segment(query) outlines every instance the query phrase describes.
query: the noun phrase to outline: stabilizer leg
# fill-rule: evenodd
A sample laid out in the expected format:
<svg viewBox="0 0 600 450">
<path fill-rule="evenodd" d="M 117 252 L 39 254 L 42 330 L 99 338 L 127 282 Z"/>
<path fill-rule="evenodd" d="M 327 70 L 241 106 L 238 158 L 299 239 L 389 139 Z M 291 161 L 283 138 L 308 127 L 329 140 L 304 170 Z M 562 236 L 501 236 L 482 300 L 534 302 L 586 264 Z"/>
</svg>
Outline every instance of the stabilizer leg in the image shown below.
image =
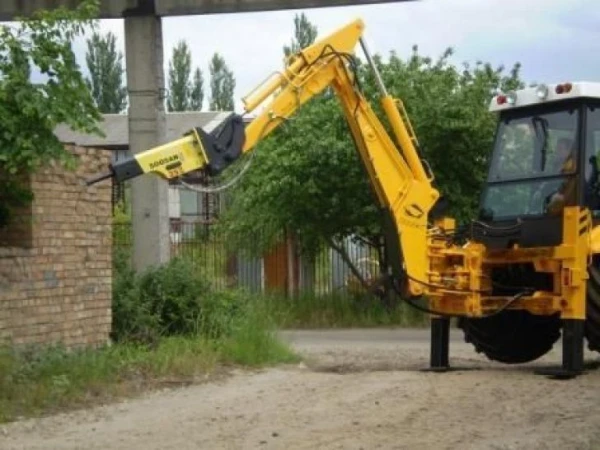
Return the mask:
<svg viewBox="0 0 600 450">
<path fill-rule="evenodd" d="M 450 318 L 432 318 L 431 323 L 431 338 L 430 361 L 430 367 L 427 371 L 445 372 L 449 370 L 449 340 Z"/>
<path fill-rule="evenodd" d="M 545 375 L 555 379 L 570 379 L 582 374 L 584 367 L 584 327 L 585 321 L 576 319 L 563 319 L 562 354 L 562 366 L 554 368 L 547 368 L 536 371 L 537 374 Z"/>
<path fill-rule="evenodd" d="M 568 371 L 578 374 L 583 373 L 584 363 L 584 338 L 585 320 L 566 320 L 563 329 L 563 368 Z"/>
</svg>

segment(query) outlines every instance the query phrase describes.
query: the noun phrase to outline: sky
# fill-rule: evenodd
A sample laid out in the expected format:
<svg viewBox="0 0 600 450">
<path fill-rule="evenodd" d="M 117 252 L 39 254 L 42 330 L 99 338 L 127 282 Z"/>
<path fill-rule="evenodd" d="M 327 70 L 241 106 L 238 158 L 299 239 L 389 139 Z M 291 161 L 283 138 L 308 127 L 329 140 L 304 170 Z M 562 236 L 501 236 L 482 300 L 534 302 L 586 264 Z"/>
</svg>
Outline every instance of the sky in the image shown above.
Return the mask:
<svg viewBox="0 0 600 450">
<path fill-rule="evenodd" d="M 401 57 L 409 56 L 413 45 L 417 45 L 421 54 L 436 58 L 449 46 L 455 50 L 454 58 L 455 63 L 483 61 L 509 68 L 516 62 L 522 63 L 522 76 L 526 82 L 550 82 L 586 80 L 600 82 L 600 7 L 597 0 L 422 0 L 411 2 L 396 2 L 382 4 L 265 12 L 188 16 L 163 18 L 164 67 L 166 72 L 173 47 L 180 40 L 186 40 L 191 48 L 193 67 L 199 66 L 204 73 L 206 110 L 209 84 L 208 67 L 210 59 L 215 52 L 220 53 L 234 73 L 236 80 L 235 100 L 238 112 L 241 104 L 239 100 L 282 65 L 283 46 L 290 43 L 293 35 L 293 18 L 302 11 L 317 28 L 319 36 L 326 35 L 356 18 L 362 18 L 366 25 L 365 37 L 372 53 L 378 53 L 385 57 L 393 50 Z M 112 32 L 116 34 L 120 51 L 124 52 L 124 32 L 122 20 L 101 20 L 100 32 Z M 85 43 L 80 41 L 75 44 L 75 52 L 84 67 Z"/>
</svg>

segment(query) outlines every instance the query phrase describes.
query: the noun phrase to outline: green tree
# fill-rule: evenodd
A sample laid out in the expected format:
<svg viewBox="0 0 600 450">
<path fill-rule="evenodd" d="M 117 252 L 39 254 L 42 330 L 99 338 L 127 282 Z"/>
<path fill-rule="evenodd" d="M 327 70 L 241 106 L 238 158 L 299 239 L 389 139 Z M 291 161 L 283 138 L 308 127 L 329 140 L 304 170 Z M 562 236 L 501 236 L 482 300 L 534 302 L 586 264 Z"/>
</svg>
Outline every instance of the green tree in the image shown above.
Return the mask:
<svg viewBox="0 0 600 450">
<path fill-rule="evenodd" d="M 168 111 L 185 111 L 190 109 L 192 85 L 190 80 L 191 70 L 191 53 L 186 42 L 182 40 L 177 43 L 173 50 L 172 57 L 169 63 L 169 75 L 168 84 L 169 88 L 168 92 L 167 103 Z"/>
<path fill-rule="evenodd" d="M 127 102 L 127 91 L 123 80 L 125 71 L 123 65 L 123 53 L 116 51 L 116 38 L 114 34 L 110 32 L 104 37 L 96 32 L 87 41 L 86 63 L 91 76 L 86 82 L 99 109 L 103 113 L 120 113 L 125 109 Z"/>
<path fill-rule="evenodd" d="M 276 244 L 283 230 L 290 232 L 297 238 L 303 252 L 308 256 L 313 255 L 324 244 L 334 247 L 347 260 L 339 240 L 353 234 L 374 239 L 379 232 L 377 225 L 378 211 L 358 155 L 353 146 L 344 117 L 334 97 L 321 96 L 303 107 L 296 116 L 255 147 L 252 164 L 233 192 L 230 206 L 225 213 L 223 225 L 232 245 L 245 248 L 255 253 L 261 252 Z"/>
<path fill-rule="evenodd" d="M 216 52 L 212 58 L 210 63 L 211 87 L 211 94 L 210 109 L 214 111 L 230 111 L 234 110 L 234 103 L 233 96 L 236 83 L 233 74 L 229 69 L 223 57 Z"/>
<path fill-rule="evenodd" d="M 304 13 L 299 14 L 301 15 L 296 14 L 294 20 L 295 31 L 294 32 L 294 37 L 290 46 L 284 46 L 284 53 L 286 57 L 296 53 L 300 50 L 312 44 L 315 40 L 317 36 L 317 27 L 310 22 Z"/>
<path fill-rule="evenodd" d="M 325 93 L 302 107 L 293 118 L 257 146 L 252 165 L 234 191 L 224 226 L 231 242 L 260 252 L 274 243 L 282 229 L 290 230 L 298 239 L 305 252 L 312 252 L 323 244 L 331 245 L 342 253 L 341 238 L 357 234 L 380 248 L 383 241 L 379 208 L 357 153 L 349 130 L 336 99 Z M 436 185 L 448 199 L 451 206 L 449 212 L 463 222 L 474 215 L 487 167 L 495 126 L 495 117 L 486 110 L 495 91 L 521 87 L 518 63 L 507 74 L 502 66 L 497 68 L 478 62 L 473 68 L 466 64 L 460 69 L 448 62 L 453 50 L 449 50 L 436 60 L 421 56 L 416 47 L 405 61 L 392 52 L 387 62 L 377 55 L 375 59 L 391 95 L 403 100 L 420 143 L 420 150 L 431 165 L 436 176 Z M 378 92 L 369 68 L 360 64 L 358 73 L 365 95 L 382 119 Z M 387 264 L 382 254 L 379 263 Z"/>
<path fill-rule="evenodd" d="M 194 76 L 191 95 L 190 98 L 191 109 L 199 112 L 202 108 L 204 96 L 203 77 L 202 73 L 200 68 L 197 68 L 194 74 Z"/>
<path fill-rule="evenodd" d="M 388 61 L 384 63 L 379 56 L 376 60 L 389 93 L 396 98 L 402 99 L 415 130 L 423 157 L 430 163 L 436 178 L 436 185 L 449 202 L 451 214 L 461 223 L 468 221 L 476 214 L 481 188 L 485 179 L 496 126 L 496 117 L 488 111 L 489 102 L 495 93 L 525 87 L 520 77 L 521 64 L 516 63 L 507 71 L 505 66 L 494 67 L 490 64 L 477 61 L 474 65 L 464 62 L 460 68 L 449 62 L 455 50 L 449 48 L 436 59 L 419 54 L 418 47 L 414 45 L 411 55 L 404 61 L 395 52 L 391 53 Z M 363 67 L 367 95 L 381 114 L 372 72 L 367 67 Z"/>
<path fill-rule="evenodd" d="M 283 230 L 295 235 L 305 256 L 312 256 L 325 244 L 337 250 L 358 279 L 363 279 L 341 242 L 345 236 L 356 235 L 381 246 L 378 224 L 379 211 L 355 148 L 341 108 L 336 99 L 327 92 L 302 107 L 295 116 L 258 145 L 251 168 L 233 192 L 231 205 L 224 217 L 223 225 L 231 244 L 258 253 L 276 244 Z M 290 47 L 283 47 L 286 56 L 314 43 L 318 30 L 303 15 L 295 17 L 295 33 Z"/>
<path fill-rule="evenodd" d="M 168 82 L 169 88 L 167 100 L 167 105 L 168 111 L 188 111 L 193 110 L 198 111 L 202 109 L 204 95 L 203 84 L 203 74 L 199 67 L 195 69 L 193 80 L 191 79 L 192 63 L 191 53 L 188 44 L 184 41 L 179 41 L 173 50 L 172 57 L 169 63 L 169 71 Z"/>
<path fill-rule="evenodd" d="M 12 208 L 23 205 L 32 198 L 31 192 L 19 184 L 19 180 L 52 160 L 63 163 L 68 167 L 72 167 L 75 160 L 54 135 L 57 124 L 65 124 L 74 130 L 89 133 L 100 133 L 97 123 L 101 117 L 78 65 L 71 45 L 76 38 L 83 35 L 88 28 L 95 29 L 99 5 L 97 0 L 83 0 L 74 11 L 63 8 L 37 12 L 31 17 L 14 24 L 0 24 L 0 224 L 7 223 Z M 44 81 L 38 82 L 34 81 L 33 72 L 39 72 Z"/>
</svg>

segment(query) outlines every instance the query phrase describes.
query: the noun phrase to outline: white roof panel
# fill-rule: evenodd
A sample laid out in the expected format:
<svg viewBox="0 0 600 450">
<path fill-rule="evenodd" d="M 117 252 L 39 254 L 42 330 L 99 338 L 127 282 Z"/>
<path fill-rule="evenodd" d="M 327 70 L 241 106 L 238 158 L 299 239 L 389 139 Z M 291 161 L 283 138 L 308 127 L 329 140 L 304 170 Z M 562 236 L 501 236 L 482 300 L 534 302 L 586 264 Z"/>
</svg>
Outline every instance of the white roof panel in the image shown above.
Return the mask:
<svg viewBox="0 0 600 450">
<path fill-rule="evenodd" d="M 534 105 L 542 104 L 559 101 L 567 99 L 587 97 L 588 98 L 596 98 L 600 99 L 600 82 L 590 82 L 582 81 L 570 83 L 572 88 L 569 92 L 557 93 L 556 89 L 558 85 L 564 85 L 565 83 L 546 84 L 548 89 L 547 96 L 543 98 L 538 97 L 537 93 L 538 87 L 543 86 L 543 84 L 536 86 L 514 91 L 515 99 L 514 103 L 505 102 L 504 104 L 498 104 L 497 100 L 499 95 L 509 96 L 508 92 L 497 95 L 492 98 L 489 105 L 489 110 L 494 112 Z"/>
<path fill-rule="evenodd" d="M 61 124 L 55 129 L 54 133 L 63 144 L 72 143 L 85 147 L 114 148 L 126 149 L 129 145 L 129 123 L 127 114 L 104 114 L 98 126 L 106 136 L 100 136 L 73 131 L 67 125 Z M 165 112 L 166 128 L 165 143 L 180 138 L 185 133 L 196 127 L 202 128 L 205 132 L 210 132 L 231 115 L 232 112 L 209 111 L 207 112 L 190 111 L 186 112 Z"/>
</svg>

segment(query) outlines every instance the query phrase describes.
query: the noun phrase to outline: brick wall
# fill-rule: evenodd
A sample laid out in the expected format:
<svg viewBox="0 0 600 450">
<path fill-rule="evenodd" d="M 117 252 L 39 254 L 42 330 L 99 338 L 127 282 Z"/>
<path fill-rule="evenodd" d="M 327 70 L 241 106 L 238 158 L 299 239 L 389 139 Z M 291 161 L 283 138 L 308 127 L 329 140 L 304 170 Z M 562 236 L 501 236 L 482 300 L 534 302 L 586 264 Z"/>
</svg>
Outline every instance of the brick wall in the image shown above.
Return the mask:
<svg viewBox="0 0 600 450">
<path fill-rule="evenodd" d="M 35 196 L 33 204 L 19 213 L 14 225 L 7 229 L 0 229 L 0 343 L 26 344 L 33 343 L 62 343 L 69 347 L 107 343 L 111 323 L 112 273 L 111 184 L 108 180 L 89 188 L 83 182 L 92 175 L 105 170 L 110 159 L 110 152 L 96 149 L 88 149 L 70 146 L 69 150 L 79 159 L 79 165 L 75 171 L 69 171 L 57 166 L 43 169 L 28 181 Z"/>
</svg>

